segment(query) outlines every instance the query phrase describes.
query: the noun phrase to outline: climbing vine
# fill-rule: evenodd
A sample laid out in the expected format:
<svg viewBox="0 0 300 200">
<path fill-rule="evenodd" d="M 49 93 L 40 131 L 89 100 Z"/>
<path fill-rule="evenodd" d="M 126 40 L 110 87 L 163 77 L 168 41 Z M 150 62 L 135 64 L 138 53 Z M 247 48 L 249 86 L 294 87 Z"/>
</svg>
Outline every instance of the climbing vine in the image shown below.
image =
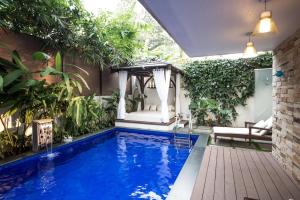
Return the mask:
<svg viewBox="0 0 300 200">
<path fill-rule="evenodd" d="M 268 68 L 272 67 L 272 55 L 268 53 L 254 58 L 232 60 L 228 59 L 209 60 L 201 61 L 195 61 L 187 64 L 184 69 L 185 73 L 184 80 L 185 88 L 188 92 L 188 95 L 191 99 L 190 107 L 194 116 L 197 117 L 198 124 L 207 125 L 229 125 L 232 120 L 236 119 L 238 114 L 234 108 L 239 105 L 246 106 L 246 100 L 254 94 L 255 85 L 254 76 L 254 69 L 261 68 Z M 213 100 L 219 105 L 212 108 L 207 106 L 203 109 L 203 105 L 210 105 L 209 103 L 203 104 L 203 100 Z M 213 116 L 213 119 L 207 116 Z"/>
</svg>

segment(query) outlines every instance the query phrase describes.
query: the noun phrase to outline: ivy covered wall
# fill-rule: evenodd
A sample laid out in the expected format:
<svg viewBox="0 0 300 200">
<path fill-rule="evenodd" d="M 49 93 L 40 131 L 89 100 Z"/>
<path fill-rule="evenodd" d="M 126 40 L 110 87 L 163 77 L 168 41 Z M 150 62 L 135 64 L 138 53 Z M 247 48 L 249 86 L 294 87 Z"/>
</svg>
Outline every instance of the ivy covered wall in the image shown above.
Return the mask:
<svg viewBox="0 0 300 200">
<path fill-rule="evenodd" d="M 191 100 L 190 108 L 193 114 L 197 119 L 197 123 L 201 125 L 230 125 L 235 118 L 237 117 L 236 106 L 240 105 L 245 106 L 248 98 L 253 96 L 255 87 L 254 69 L 267 68 L 272 67 L 272 55 L 268 53 L 254 58 L 232 60 L 228 59 L 209 60 L 201 61 L 196 61 L 189 63 L 185 66 L 184 86 L 187 91 L 187 94 Z"/>
</svg>

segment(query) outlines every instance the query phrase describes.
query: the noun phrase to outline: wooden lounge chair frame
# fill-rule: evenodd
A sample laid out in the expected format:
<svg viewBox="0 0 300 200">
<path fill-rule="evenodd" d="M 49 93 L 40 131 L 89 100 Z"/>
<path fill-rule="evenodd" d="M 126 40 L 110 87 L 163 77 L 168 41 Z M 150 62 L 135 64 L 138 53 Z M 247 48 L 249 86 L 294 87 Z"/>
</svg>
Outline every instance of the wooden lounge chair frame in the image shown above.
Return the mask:
<svg viewBox="0 0 300 200">
<path fill-rule="evenodd" d="M 252 133 L 252 129 L 258 129 L 259 131 L 264 130 L 268 131 L 269 132 L 272 134 L 272 128 L 269 129 L 265 128 L 256 127 L 252 126 L 256 123 L 252 122 L 247 122 L 246 120 L 245 124 L 245 128 L 247 128 L 249 129 L 249 133 L 248 135 L 244 134 L 234 134 L 222 133 L 218 133 L 214 132 L 214 141 L 216 142 L 218 136 L 222 137 L 239 138 L 246 139 L 244 140 L 249 139 L 249 144 L 251 144 L 251 140 L 253 139 L 269 141 L 272 141 L 272 137 L 268 135 L 259 136 L 257 135 L 253 135 Z"/>
</svg>

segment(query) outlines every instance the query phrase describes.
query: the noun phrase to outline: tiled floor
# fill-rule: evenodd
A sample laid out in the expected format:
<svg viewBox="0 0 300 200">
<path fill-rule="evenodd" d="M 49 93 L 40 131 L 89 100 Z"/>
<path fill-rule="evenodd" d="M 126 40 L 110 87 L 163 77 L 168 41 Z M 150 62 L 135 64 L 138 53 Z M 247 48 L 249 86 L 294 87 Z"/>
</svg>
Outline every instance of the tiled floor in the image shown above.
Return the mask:
<svg viewBox="0 0 300 200">
<path fill-rule="evenodd" d="M 253 199 L 270 200 L 279 200 L 300 199 L 300 189 L 295 180 L 291 179 L 272 156 L 271 153 L 244 149 L 235 149 L 228 147 L 208 146 L 205 151 L 204 156 L 192 195 L 192 200 L 221 200 L 225 199 L 230 200 L 242 200 L 246 197 Z"/>
</svg>

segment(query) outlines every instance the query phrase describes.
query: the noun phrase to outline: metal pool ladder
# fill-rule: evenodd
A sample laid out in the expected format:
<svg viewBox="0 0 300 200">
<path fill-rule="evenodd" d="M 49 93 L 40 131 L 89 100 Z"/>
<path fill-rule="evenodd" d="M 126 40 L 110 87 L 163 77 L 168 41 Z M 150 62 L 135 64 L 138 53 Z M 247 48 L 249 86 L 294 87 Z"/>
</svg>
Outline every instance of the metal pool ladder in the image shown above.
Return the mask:
<svg viewBox="0 0 300 200">
<path fill-rule="evenodd" d="M 180 146 L 188 146 L 190 148 L 192 147 L 192 143 L 191 136 L 192 131 L 191 114 L 189 118 L 189 122 L 188 133 L 186 134 L 180 134 L 176 132 L 178 131 L 176 131 L 179 126 L 179 119 L 178 121 L 176 116 L 176 121 L 174 130 L 173 134 L 174 132 L 173 140 L 174 138 L 174 144 Z"/>
<path fill-rule="evenodd" d="M 180 146 L 188 146 L 190 148 L 192 147 L 191 136 L 191 134 L 190 133 L 186 134 L 181 134 L 179 135 L 178 133 L 174 132 L 174 144 Z"/>
</svg>

